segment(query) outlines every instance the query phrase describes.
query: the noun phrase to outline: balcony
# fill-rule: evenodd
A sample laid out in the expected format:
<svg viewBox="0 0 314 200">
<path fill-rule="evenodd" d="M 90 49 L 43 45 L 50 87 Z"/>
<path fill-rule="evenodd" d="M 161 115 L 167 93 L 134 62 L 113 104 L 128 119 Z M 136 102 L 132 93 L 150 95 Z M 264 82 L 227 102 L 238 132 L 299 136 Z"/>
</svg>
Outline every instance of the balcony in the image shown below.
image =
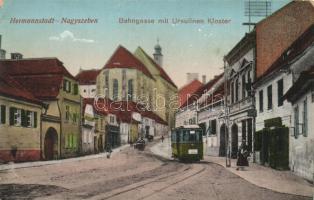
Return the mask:
<svg viewBox="0 0 314 200">
<path fill-rule="evenodd" d="M 230 105 L 227 106 L 229 106 L 230 114 L 249 109 L 252 109 L 253 107 L 253 97 L 249 97 L 251 96 L 247 97 L 237 102 Z"/>
</svg>

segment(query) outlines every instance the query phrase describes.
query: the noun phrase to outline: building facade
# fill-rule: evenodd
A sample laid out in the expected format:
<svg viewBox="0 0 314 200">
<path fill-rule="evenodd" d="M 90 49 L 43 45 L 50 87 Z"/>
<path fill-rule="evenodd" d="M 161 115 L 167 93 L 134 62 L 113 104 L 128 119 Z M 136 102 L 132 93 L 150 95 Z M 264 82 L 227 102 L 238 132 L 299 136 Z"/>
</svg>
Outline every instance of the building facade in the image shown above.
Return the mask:
<svg viewBox="0 0 314 200">
<path fill-rule="evenodd" d="M 226 150 L 225 141 L 226 135 L 224 135 L 224 130 L 221 131 L 220 128 L 225 122 L 224 118 L 221 117 L 224 115 L 224 76 L 220 75 L 215 78 L 219 80 L 212 85 L 207 92 L 203 94 L 197 101 L 198 110 L 197 115 L 198 113 L 198 123 L 204 132 L 203 142 L 204 142 L 206 148 L 204 148 L 205 152 L 204 151 L 205 155 L 218 156 L 225 156 L 225 148 Z"/>
<path fill-rule="evenodd" d="M 20 84 L 8 75 L 7 75 L 0 69 L 0 120 L 0 163 L 12 161 L 16 162 L 41 160 L 41 136 L 40 123 L 43 106 L 42 102 L 35 97 Z"/>
<path fill-rule="evenodd" d="M 253 128 L 255 113 L 254 97 L 252 95 L 252 91 L 251 86 L 255 79 L 255 32 L 253 31 L 244 36 L 225 57 L 225 72 L 226 80 L 228 80 L 228 85 L 225 92 L 227 96 L 227 100 L 226 104 L 228 112 L 226 113 L 228 116 L 228 124 L 226 125 L 229 131 L 229 140 L 231 157 L 236 159 L 238 149 L 243 140 L 248 146 L 250 151 L 253 151 Z"/>
<path fill-rule="evenodd" d="M 42 112 L 40 124 L 41 131 L 41 140 L 42 158 L 46 160 L 78 156 L 80 143 L 81 107 L 80 96 L 78 92 L 78 84 L 76 80 L 66 69 L 63 65 L 63 63 L 56 58 L 40 58 L 22 59 L 15 59 L 1 60 L 0 62 L 2 69 L 16 81 L 18 82 L 38 99 L 44 103 L 44 112 Z"/>
<path fill-rule="evenodd" d="M 313 132 L 314 128 L 314 124 L 310 122 L 314 122 L 314 65 L 312 65 L 309 70 L 302 72 L 300 76 L 293 85 L 288 91 L 285 95 L 285 97 L 292 105 L 291 117 L 292 121 L 293 130 L 293 136 L 290 140 L 290 168 L 293 172 L 302 177 L 311 181 L 313 181 L 314 161 L 313 154 L 314 156 L 314 136 Z"/>
</svg>

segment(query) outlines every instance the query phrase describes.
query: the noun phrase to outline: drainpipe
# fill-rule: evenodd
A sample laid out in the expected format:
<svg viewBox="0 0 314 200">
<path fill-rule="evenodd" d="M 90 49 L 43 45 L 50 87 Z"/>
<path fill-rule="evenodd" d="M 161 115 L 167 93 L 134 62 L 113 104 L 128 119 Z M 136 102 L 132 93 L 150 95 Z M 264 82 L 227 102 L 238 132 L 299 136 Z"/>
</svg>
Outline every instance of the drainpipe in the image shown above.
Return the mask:
<svg viewBox="0 0 314 200">
<path fill-rule="evenodd" d="M 59 156 L 60 154 L 59 158 L 63 157 L 62 156 L 62 144 L 61 146 L 62 132 L 63 132 L 62 129 L 62 121 L 63 123 L 61 108 L 60 109 L 59 99 L 57 99 L 58 111 L 59 109 L 60 117 L 60 130 L 59 145 Z"/>
<path fill-rule="evenodd" d="M 252 93 L 252 100 L 253 108 L 254 108 L 256 112 L 255 111 L 253 119 L 252 121 L 253 125 L 252 129 L 253 128 L 252 142 L 253 142 L 252 146 L 253 156 L 253 162 L 256 163 L 255 146 L 255 139 L 256 125 L 256 119 L 257 111 L 255 99 L 255 91 L 254 91 L 252 86 L 251 85 Z M 255 37 L 253 51 L 253 65 L 252 70 L 253 74 L 252 83 L 256 80 L 256 54 L 257 56 L 256 49 L 256 34 Z"/>
</svg>

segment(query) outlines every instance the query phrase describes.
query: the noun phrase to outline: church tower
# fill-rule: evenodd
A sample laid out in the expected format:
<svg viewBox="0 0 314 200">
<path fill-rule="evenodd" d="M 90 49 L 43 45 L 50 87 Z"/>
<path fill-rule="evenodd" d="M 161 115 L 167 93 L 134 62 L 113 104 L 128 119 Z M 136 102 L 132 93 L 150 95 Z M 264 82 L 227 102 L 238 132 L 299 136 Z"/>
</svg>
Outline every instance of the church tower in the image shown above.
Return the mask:
<svg viewBox="0 0 314 200">
<path fill-rule="evenodd" d="M 157 39 L 157 43 L 154 48 L 155 50 L 154 54 L 153 54 L 155 62 L 160 66 L 162 67 L 162 63 L 163 59 L 162 50 L 161 46 L 159 44 L 159 39 Z"/>
</svg>

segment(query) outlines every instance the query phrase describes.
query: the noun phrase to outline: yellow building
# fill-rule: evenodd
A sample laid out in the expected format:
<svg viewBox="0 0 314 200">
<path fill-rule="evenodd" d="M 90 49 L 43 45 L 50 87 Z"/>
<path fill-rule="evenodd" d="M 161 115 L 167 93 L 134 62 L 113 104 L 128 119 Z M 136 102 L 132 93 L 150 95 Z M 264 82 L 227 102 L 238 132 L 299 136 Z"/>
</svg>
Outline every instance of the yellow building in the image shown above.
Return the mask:
<svg viewBox="0 0 314 200">
<path fill-rule="evenodd" d="M 80 96 L 78 93 L 78 84 L 76 80 L 66 69 L 63 65 L 63 63 L 56 58 L 31 58 L 33 59 L 5 60 L 1 60 L 0 63 L 7 73 L 22 85 L 38 99 L 44 102 L 44 109 L 42 113 L 40 126 L 41 138 L 41 154 L 42 158 L 47 160 L 61 158 L 72 157 L 78 155 L 79 151 L 81 112 Z"/>
<path fill-rule="evenodd" d="M 177 88 L 176 86 L 161 66 L 158 64 L 139 47 L 134 54 L 130 53 L 126 48 L 119 46 L 100 72 L 97 78 L 97 94 L 116 101 L 122 101 L 126 100 L 143 103 L 146 107 L 146 108 L 155 112 L 164 120 L 168 123 L 170 127 L 174 126 L 174 115 L 177 99 Z M 161 53 L 161 49 L 158 44 L 156 47 L 155 59 L 160 61 L 162 60 Z"/>
<path fill-rule="evenodd" d="M 42 109 L 42 102 L 36 98 L 21 85 L 12 78 L 3 72 L 1 67 L 0 70 L 0 126 L 0 163 L 4 162 L 13 161 L 21 162 L 22 161 L 31 161 L 40 160 L 41 156 L 40 149 L 40 116 Z"/>
<path fill-rule="evenodd" d="M 168 123 L 169 127 L 174 127 L 175 119 L 175 112 L 178 105 L 177 104 L 178 91 L 177 87 L 162 67 L 162 59 L 161 48 L 158 43 L 155 47 L 154 59 L 152 58 L 140 47 L 137 48 L 134 54 L 146 67 L 152 75 L 155 80 L 153 88 L 155 89 L 153 95 L 154 102 L 153 111 L 157 114 L 164 120 Z"/>
</svg>

